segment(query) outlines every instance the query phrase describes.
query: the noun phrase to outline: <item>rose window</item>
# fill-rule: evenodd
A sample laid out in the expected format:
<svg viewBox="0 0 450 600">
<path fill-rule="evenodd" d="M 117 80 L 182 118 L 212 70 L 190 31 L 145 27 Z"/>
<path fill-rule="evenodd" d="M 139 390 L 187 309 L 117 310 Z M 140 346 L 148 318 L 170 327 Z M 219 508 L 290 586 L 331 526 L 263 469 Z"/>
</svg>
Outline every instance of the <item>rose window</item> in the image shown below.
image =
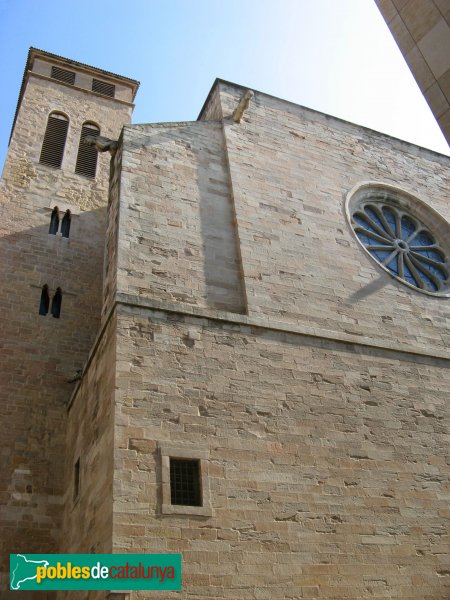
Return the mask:
<svg viewBox="0 0 450 600">
<path fill-rule="evenodd" d="M 351 207 L 349 217 L 355 233 L 360 242 L 372 258 L 393 276 L 406 284 L 426 293 L 441 295 L 448 292 L 450 281 L 450 271 L 448 257 L 448 249 L 442 245 L 437 237 L 426 224 L 427 213 L 421 205 L 418 211 L 423 219 L 416 217 L 407 202 L 376 190 L 375 193 L 365 193 Z M 433 215 L 441 235 L 444 228 L 436 219 Z M 446 226 L 448 232 L 448 224 L 444 222 Z"/>
</svg>

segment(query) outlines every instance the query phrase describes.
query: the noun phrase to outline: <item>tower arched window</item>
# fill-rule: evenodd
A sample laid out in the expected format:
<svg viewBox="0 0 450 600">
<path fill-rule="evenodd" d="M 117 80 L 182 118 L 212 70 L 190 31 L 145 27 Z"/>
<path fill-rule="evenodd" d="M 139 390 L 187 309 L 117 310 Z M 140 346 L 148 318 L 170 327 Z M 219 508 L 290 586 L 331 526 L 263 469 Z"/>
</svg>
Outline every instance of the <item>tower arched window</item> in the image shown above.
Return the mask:
<svg viewBox="0 0 450 600">
<path fill-rule="evenodd" d="M 43 315 L 44 316 L 48 314 L 50 301 L 49 296 L 48 285 L 46 284 L 42 287 L 41 296 L 39 310 L 39 315 Z"/>
<path fill-rule="evenodd" d="M 97 125 L 87 122 L 83 124 L 81 133 L 75 170 L 76 173 L 90 178 L 95 178 L 96 173 L 97 159 L 98 154 L 96 148 L 93 146 L 88 145 L 84 143 L 85 136 L 98 136 L 100 133 L 100 129 Z"/>
<path fill-rule="evenodd" d="M 62 218 L 61 231 L 62 237 L 67 238 L 69 238 L 70 229 L 71 221 L 71 213 L 69 209 L 65 212 L 63 219 Z"/>
<path fill-rule="evenodd" d="M 61 307 L 62 299 L 62 292 L 60 287 L 58 287 L 53 297 L 51 307 L 51 313 L 54 318 L 60 318 Z"/>
<path fill-rule="evenodd" d="M 39 161 L 42 164 L 55 168 L 60 168 L 62 163 L 69 122 L 68 117 L 58 112 L 54 112 L 49 115 L 48 119 Z"/>
<path fill-rule="evenodd" d="M 51 214 L 49 230 L 48 234 L 49 233 L 50 234 L 56 235 L 58 231 L 59 227 L 59 210 L 57 206 L 55 206 Z"/>
</svg>

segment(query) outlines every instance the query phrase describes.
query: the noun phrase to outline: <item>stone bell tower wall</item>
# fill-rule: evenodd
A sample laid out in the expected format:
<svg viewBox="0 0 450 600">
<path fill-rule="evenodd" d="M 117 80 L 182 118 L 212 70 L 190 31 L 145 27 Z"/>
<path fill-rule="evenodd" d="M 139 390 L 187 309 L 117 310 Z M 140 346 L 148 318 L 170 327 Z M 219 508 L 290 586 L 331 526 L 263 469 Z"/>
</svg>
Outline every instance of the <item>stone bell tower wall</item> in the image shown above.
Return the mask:
<svg viewBox="0 0 450 600">
<path fill-rule="evenodd" d="M 68 400 L 97 333 L 100 323 L 105 225 L 110 153 L 99 155 L 95 177 L 90 178 L 74 173 L 82 125 L 87 121 L 98 125 L 101 135 L 117 139 L 124 124 L 130 121 L 137 83 L 43 52 L 31 49 L 28 60 L 0 188 L 0 265 L 0 304 L 2 308 L 2 327 L 0 337 L 0 436 L 3 446 L 0 470 L 1 525 L 0 542 L 2 589 L 8 587 L 6 562 L 9 553 L 57 551 L 64 484 L 64 458 Z M 54 111 L 64 114 L 69 123 L 61 167 L 53 168 L 39 162 L 49 114 Z M 57 289 L 62 289 L 61 318 L 38 314 L 43 285 L 49 286 L 50 306 Z M 62 237 L 60 227 L 57 235 L 49 234 L 50 217 L 55 206 L 59 209 L 60 226 L 65 212 L 70 209 L 71 219 L 69 238 Z M 119 90 L 118 98 L 109 98 L 90 91 L 88 76 L 116 83 Z M 52 67 L 75 72 L 75 83 L 70 85 L 51 77 Z"/>
</svg>

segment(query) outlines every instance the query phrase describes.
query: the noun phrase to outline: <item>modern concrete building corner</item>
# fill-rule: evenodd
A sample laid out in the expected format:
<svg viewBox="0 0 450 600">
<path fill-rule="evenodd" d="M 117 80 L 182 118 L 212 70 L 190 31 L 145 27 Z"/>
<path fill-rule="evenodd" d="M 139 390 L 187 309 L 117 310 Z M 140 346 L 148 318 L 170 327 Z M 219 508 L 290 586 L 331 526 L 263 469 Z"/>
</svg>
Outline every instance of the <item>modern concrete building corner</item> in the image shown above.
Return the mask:
<svg viewBox="0 0 450 600">
<path fill-rule="evenodd" d="M 449 426 L 450 178 L 450 158 L 261 92 L 216 79 L 196 122 L 129 124 L 137 82 L 33 49 L 34 62 L 29 62 L 2 182 L 1 291 L 4 323 L 1 336 L 2 402 L 1 533 L 3 598 L 169 599 L 272 600 L 305 598 L 445 600 L 449 595 Z M 181 592 L 8 592 L 7 555 L 20 552 L 89 553 L 183 553 L 183 587 Z M 101 153 L 92 177 L 93 156 L 86 154 L 89 176 L 82 174 L 80 131 L 86 123 L 103 137 L 118 141 L 111 153 Z M 48 166 L 42 147 L 53 149 L 46 132 L 54 112 L 69 120 L 61 166 Z M 174 473 L 181 463 L 193 468 L 185 481 L 189 494 L 177 496 Z M 117 87 L 122 96 L 104 96 L 109 85 L 92 87 L 92 79 Z M 66 83 L 52 66 L 75 73 L 74 83 Z M 66 237 L 61 222 L 69 209 L 71 234 Z M 54 299 L 59 287 L 63 302 Z"/>
</svg>

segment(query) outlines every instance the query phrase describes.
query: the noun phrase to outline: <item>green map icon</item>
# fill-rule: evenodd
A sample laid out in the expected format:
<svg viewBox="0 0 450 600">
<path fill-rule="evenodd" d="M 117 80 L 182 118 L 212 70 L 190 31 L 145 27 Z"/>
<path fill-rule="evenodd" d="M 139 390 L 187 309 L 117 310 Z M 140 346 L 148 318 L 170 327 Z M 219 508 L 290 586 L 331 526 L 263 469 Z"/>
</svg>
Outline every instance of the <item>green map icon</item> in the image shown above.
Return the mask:
<svg viewBox="0 0 450 600">
<path fill-rule="evenodd" d="M 36 571 L 37 566 L 48 566 L 49 562 L 45 560 L 32 560 L 27 558 L 26 555 L 18 554 L 16 555 L 10 555 L 10 588 L 13 590 L 25 589 L 20 587 L 24 582 L 36 579 L 37 576 Z"/>
</svg>

